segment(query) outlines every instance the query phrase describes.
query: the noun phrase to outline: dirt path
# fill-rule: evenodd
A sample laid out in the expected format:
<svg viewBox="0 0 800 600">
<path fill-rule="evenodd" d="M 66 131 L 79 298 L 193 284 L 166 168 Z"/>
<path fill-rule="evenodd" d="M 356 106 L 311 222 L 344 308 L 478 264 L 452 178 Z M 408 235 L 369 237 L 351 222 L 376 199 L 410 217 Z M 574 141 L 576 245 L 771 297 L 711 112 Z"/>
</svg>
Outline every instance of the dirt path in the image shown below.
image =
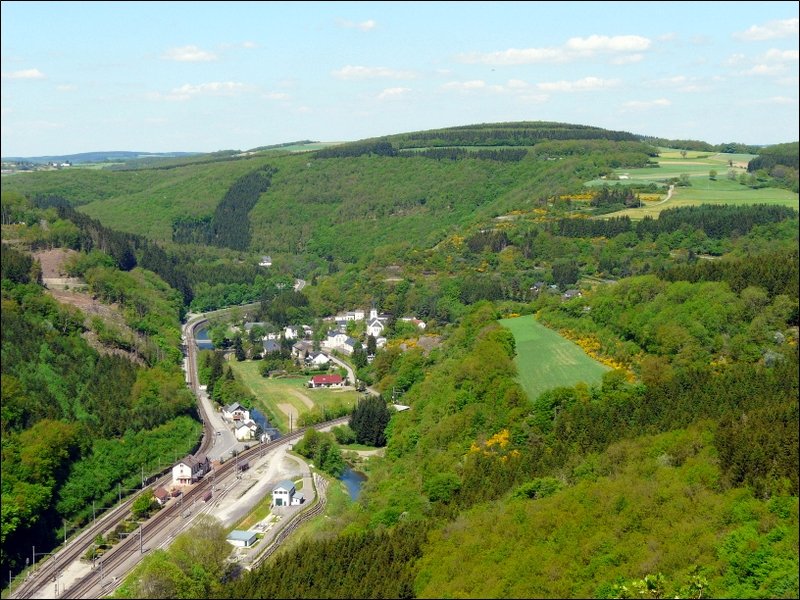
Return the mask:
<svg viewBox="0 0 800 600">
<path fill-rule="evenodd" d="M 296 424 L 299 412 L 295 407 L 290 404 L 286 403 L 281 403 L 276 406 L 288 417 L 292 417 L 293 420 Z"/>
<path fill-rule="evenodd" d="M 308 409 L 313 409 L 315 405 L 313 401 L 309 397 L 298 390 L 292 389 L 291 388 L 290 393 L 302 401 Z"/>
</svg>

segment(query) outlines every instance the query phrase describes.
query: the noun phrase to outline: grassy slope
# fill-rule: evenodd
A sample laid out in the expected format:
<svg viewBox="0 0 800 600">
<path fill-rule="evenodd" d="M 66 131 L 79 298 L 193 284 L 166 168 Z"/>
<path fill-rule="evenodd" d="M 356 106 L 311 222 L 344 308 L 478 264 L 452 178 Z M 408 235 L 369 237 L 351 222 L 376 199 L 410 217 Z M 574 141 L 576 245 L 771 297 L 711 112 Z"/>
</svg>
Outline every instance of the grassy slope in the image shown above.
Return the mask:
<svg viewBox="0 0 800 600">
<path fill-rule="evenodd" d="M 518 370 L 519 381 L 531 400 L 535 400 L 543 391 L 560 386 L 572 386 L 582 381 L 590 385 L 600 383 L 602 376 L 609 368 L 588 357 L 580 347 L 537 322 L 531 314 L 520 317 L 500 320 L 501 324 L 511 330 L 515 338 L 517 355 L 515 360 Z"/>
<path fill-rule="evenodd" d="M 710 586 L 701 597 L 790 597 L 797 592 L 797 498 L 766 503 L 753 499 L 748 491 L 739 489 L 722 490 L 712 434 L 700 427 L 620 442 L 599 456 L 591 456 L 568 476 L 569 486 L 552 496 L 534 500 L 511 499 L 477 506 L 430 536 L 417 576 L 416 597 L 531 598 L 555 597 L 568 598 L 612 597 L 613 584 L 662 573 L 670 591 L 686 585 L 692 565 L 699 565 Z"/>
<path fill-rule="evenodd" d="M 358 393 L 351 390 L 311 390 L 306 387 L 308 378 L 304 377 L 300 378 L 268 379 L 261 376 L 258 370 L 260 361 L 230 361 L 229 364 L 240 379 L 269 410 L 274 415 L 280 419 L 279 423 L 272 424 L 282 431 L 289 431 L 289 418 L 279 407 L 280 404 L 289 404 L 297 410 L 299 414 L 309 413 L 312 409 L 298 396 L 303 394 L 312 401 L 315 407 L 335 406 L 344 404 L 351 407 L 357 399 Z"/>
</svg>

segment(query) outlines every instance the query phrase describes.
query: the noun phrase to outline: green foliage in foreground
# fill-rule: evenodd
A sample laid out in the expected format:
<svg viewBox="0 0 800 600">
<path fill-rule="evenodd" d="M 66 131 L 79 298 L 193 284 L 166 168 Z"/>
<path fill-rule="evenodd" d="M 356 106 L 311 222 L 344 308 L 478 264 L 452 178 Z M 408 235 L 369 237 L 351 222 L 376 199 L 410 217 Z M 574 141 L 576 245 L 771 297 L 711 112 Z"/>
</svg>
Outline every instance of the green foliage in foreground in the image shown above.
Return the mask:
<svg viewBox="0 0 800 600">
<path fill-rule="evenodd" d="M 219 521 L 210 516 L 200 516 L 190 529 L 176 538 L 167 551 L 157 549 L 147 556 L 136 568 L 119 589 L 113 594 L 113 598 L 157 599 L 172 598 L 205 598 L 216 597 L 225 571 L 225 560 L 231 552 L 232 548 L 226 540 L 226 531 Z"/>
<path fill-rule="evenodd" d="M 419 523 L 403 524 L 391 532 L 366 532 L 344 536 L 333 539 L 304 542 L 291 553 L 283 553 L 258 571 L 248 573 L 225 589 L 221 597 L 226 598 L 413 598 L 414 561 L 419 556 L 426 529 Z"/>
<path fill-rule="evenodd" d="M 565 475 L 570 487 L 545 498 L 505 500 L 478 505 L 431 533 L 420 560 L 415 589 L 418 597 L 532 598 L 537 597 L 613 597 L 621 592 L 614 587 L 635 578 L 662 573 L 667 590 L 678 594 L 697 566 L 711 586 L 702 597 L 790 597 L 798 595 L 798 538 L 797 497 L 775 497 L 767 503 L 754 499 L 746 489 L 724 489 L 716 462 L 713 435 L 707 425 L 613 444 L 605 453 L 590 456 Z"/>
<path fill-rule="evenodd" d="M 340 450 L 336 443 L 333 435 L 329 433 L 320 432 L 314 429 L 309 428 L 305 433 L 301 441 L 296 444 L 294 450 L 311 461 L 314 466 L 334 477 L 338 477 L 344 471 L 346 466 Z"/>
</svg>

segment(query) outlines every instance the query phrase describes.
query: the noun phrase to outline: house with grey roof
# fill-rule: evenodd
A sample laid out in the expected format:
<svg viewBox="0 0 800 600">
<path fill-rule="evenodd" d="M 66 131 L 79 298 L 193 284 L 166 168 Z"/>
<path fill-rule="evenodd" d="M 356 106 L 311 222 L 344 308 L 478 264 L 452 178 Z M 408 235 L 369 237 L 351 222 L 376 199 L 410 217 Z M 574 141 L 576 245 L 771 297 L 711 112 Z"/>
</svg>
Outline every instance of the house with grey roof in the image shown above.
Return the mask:
<svg viewBox="0 0 800 600">
<path fill-rule="evenodd" d="M 292 500 L 296 492 L 295 484 L 289 480 L 283 480 L 274 487 L 272 492 L 273 506 L 277 507 L 282 506 L 288 506 L 292 505 Z"/>
</svg>

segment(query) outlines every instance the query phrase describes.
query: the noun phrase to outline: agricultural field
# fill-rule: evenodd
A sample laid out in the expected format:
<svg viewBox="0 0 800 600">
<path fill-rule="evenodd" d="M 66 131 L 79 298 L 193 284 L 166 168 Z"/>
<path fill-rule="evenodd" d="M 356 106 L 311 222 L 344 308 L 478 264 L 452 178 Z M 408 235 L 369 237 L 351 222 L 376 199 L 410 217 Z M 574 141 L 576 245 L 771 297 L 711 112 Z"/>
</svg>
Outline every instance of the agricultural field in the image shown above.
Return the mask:
<svg viewBox="0 0 800 600">
<path fill-rule="evenodd" d="M 323 409 L 327 407 L 344 406 L 353 407 L 358 398 L 358 392 L 352 389 L 335 390 L 331 389 L 311 389 L 307 388 L 308 377 L 275 378 L 269 379 L 262 376 L 259 372 L 260 361 L 229 361 L 229 365 L 233 370 L 237 377 L 257 398 L 257 408 L 265 407 L 269 413 L 277 418 L 278 423 L 271 423 L 281 431 L 289 431 L 291 414 L 293 425 L 297 425 L 299 416 L 317 409 Z"/>
<path fill-rule="evenodd" d="M 518 379 L 530 399 L 535 400 L 543 391 L 562 386 L 572 386 L 583 381 L 590 385 L 600 383 L 603 374 L 610 368 L 591 358 L 577 345 L 536 321 L 532 314 L 520 317 L 499 320 L 501 324 L 513 333 L 516 344 L 516 354 L 515 361 L 518 371 Z"/>
<path fill-rule="evenodd" d="M 737 177 L 746 172 L 747 163 L 756 155 L 744 154 L 727 154 L 689 151 L 684 158 L 677 149 L 662 149 L 657 161 L 660 167 L 621 170 L 616 174 L 624 179 L 617 180 L 593 180 L 584 184 L 591 187 L 607 184 L 654 184 L 663 185 L 667 179 L 679 177 L 683 174 L 687 174 L 691 183 L 689 187 L 675 187 L 669 198 L 664 193 L 660 200 L 646 202 L 640 207 L 603 215 L 602 218 L 625 216 L 637 221 L 647 216 L 656 218 L 661 211 L 670 208 L 709 204 L 770 204 L 798 208 L 798 195 L 786 189 L 774 188 L 753 189 L 728 178 L 728 172 L 733 171 Z M 709 175 L 711 170 L 717 171 L 717 176 L 713 181 Z"/>
</svg>

